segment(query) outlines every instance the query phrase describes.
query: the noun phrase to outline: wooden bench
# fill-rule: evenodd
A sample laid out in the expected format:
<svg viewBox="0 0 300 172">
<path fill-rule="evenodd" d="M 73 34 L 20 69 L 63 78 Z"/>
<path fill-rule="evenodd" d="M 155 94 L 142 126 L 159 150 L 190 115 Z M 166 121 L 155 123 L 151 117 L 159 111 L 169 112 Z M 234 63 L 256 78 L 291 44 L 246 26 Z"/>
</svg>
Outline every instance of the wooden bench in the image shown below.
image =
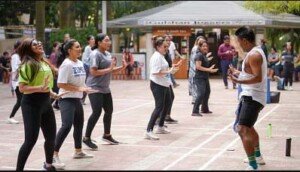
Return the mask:
<svg viewBox="0 0 300 172">
<path fill-rule="evenodd" d="M 114 72 L 112 75 L 112 78 L 110 79 L 115 80 L 139 80 L 143 79 L 141 77 L 141 68 L 139 67 L 135 68 L 133 68 L 133 71 L 132 71 L 130 76 L 127 76 L 126 71 L 127 70 L 122 70 L 118 72 Z"/>
</svg>

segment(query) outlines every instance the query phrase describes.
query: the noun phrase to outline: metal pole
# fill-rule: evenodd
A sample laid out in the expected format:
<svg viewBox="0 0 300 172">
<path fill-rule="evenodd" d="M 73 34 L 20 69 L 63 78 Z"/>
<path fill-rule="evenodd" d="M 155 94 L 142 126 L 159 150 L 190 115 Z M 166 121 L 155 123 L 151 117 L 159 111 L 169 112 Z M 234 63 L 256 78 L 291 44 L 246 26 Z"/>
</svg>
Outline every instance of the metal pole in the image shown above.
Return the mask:
<svg viewBox="0 0 300 172">
<path fill-rule="evenodd" d="M 106 34 L 107 32 L 107 25 L 106 27 L 107 19 L 107 2 L 106 1 L 102 1 L 102 33 Z"/>
</svg>

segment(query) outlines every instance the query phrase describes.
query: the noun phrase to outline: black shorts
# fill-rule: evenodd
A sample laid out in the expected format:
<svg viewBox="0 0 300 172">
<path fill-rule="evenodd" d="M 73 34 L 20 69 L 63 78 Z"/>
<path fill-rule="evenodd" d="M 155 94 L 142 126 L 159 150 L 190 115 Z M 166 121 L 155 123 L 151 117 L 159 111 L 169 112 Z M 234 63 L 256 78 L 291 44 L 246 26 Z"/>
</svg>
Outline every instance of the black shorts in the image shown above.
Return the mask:
<svg viewBox="0 0 300 172">
<path fill-rule="evenodd" d="M 244 125 L 250 128 L 254 126 L 254 125 L 257 120 L 259 112 L 263 109 L 264 106 L 260 103 L 254 100 L 253 100 L 251 96 L 242 96 L 237 110 L 238 124 L 239 125 Z"/>
</svg>

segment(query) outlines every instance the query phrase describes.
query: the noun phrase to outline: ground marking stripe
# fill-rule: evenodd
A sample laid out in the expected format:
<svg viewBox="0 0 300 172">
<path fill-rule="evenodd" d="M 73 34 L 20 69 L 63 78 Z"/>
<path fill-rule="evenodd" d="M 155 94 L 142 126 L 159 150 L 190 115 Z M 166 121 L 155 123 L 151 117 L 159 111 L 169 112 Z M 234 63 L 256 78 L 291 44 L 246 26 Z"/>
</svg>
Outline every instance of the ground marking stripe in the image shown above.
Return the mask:
<svg viewBox="0 0 300 172">
<path fill-rule="evenodd" d="M 233 122 L 231 123 L 230 124 L 226 126 L 221 130 L 216 133 L 200 144 L 199 145 L 188 152 L 175 161 L 174 161 L 163 169 L 163 170 L 167 170 L 176 165 L 176 164 L 184 159 L 199 149 L 207 143 L 214 139 L 214 138 L 218 136 L 225 131 L 231 127 L 232 127 L 233 123 Z M 274 108 L 273 108 L 274 110 L 277 106 L 278 108 L 278 105 Z M 272 111 L 271 109 L 270 113 Z M 261 118 L 264 119 L 264 117 Z"/>
<path fill-rule="evenodd" d="M 219 157 L 229 148 L 232 146 L 240 139 L 238 135 L 237 138 L 233 140 L 230 144 L 223 149 L 217 154 L 215 155 L 207 162 L 202 166 L 198 169 L 200 170 L 204 170 Z M 262 117 L 259 119 L 255 125 L 259 123 L 265 118 L 268 116 L 279 107 L 279 105 L 278 103 L 275 107 L 268 112 Z"/>
</svg>

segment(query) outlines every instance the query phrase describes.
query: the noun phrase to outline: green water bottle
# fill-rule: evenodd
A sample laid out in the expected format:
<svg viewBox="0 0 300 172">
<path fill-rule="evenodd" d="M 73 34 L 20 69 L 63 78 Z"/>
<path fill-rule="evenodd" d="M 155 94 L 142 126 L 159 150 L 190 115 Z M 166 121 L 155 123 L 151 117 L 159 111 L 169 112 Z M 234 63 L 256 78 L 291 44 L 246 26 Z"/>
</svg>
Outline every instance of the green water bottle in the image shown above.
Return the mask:
<svg viewBox="0 0 300 172">
<path fill-rule="evenodd" d="M 267 129 L 267 137 L 270 138 L 272 137 L 272 125 L 273 124 L 269 123 Z"/>
</svg>

